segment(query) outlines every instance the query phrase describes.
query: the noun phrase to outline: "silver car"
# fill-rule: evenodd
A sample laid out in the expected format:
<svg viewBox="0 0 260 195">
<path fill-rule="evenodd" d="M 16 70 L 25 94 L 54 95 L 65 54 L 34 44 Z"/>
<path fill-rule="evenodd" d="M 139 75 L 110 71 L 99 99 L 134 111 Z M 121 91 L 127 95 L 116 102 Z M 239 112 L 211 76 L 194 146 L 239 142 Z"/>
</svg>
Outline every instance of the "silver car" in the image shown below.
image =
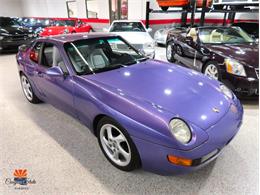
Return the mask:
<svg viewBox="0 0 260 195">
<path fill-rule="evenodd" d="M 144 25 L 141 21 L 131 20 L 115 20 L 111 25 L 108 31 L 114 34 L 121 36 L 138 50 L 144 53 L 147 57 L 152 58 L 156 57 L 155 56 L 155 43 L 149 33 L 153 30 L 149 28 L 147 30 Z"/>
</svg>

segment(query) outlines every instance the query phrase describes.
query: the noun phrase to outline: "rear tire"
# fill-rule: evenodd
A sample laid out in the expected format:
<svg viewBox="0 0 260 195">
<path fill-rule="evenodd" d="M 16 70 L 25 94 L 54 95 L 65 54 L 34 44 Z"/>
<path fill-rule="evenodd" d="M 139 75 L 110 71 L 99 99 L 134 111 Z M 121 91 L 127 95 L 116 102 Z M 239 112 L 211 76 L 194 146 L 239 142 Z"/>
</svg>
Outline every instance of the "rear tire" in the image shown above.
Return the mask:
<svg viewBox="0 0 260 195">
<path fill-rule="evenodd" d="M 26 98 L 30 103 L 37 104 L 42 102 L 35 94 L 32 87 L 30 82 L 28 78 L 22 73 L 21 72 L 20 79 L 21 84 L 23 91 L 23 92 Z"/>
<path fill-rule="evenodd" d="M 141 166 L 140 159 L 138 152 L 135 145 L 131 139 L 127 132 L 122 126 L 112 119 L 107 117 L 103 117 L 98 123 L 97 128 L 97 136 L 100 148 L 107 159 L 112 165 L 119 169 L 123 171 L 128 171 L 128 172 L 138 168 Z"/>
</svg>

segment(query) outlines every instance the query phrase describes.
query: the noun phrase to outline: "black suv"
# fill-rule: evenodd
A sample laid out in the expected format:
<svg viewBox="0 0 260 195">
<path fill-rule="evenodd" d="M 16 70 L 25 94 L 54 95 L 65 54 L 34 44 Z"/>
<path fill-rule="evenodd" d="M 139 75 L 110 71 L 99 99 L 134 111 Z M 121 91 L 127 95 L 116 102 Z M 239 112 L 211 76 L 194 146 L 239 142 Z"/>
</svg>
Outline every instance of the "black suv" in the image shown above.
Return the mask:
<svg viewBox="0 0 260 195">
<path fill-rule="evenodd" d="M 31 42 L 35 37 L 33 33 L 26 28 L 21 26 L 20 25 L 15 19 L 8 17 L 0 17 L 0 53 L 3 51 L 17 51 L 18 47 L 23 44 L 27 44 Z"/>
</svg>

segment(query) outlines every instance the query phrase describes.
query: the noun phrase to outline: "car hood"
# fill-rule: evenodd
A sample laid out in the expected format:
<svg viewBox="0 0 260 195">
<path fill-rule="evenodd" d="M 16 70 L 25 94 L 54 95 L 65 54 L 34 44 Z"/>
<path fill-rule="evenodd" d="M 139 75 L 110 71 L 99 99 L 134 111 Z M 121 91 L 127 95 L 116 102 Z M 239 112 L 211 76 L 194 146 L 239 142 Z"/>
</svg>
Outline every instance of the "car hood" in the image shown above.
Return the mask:
<svg viewBox="0 0 260 195">
<path fill-rule="evenodd" d="M 134 98 L 138 99 L 137 104 L 143 104 L 139 102 L 142 102 L 146 105 L 149 101 L 152 111 L 152 106 L 172 114 L 172 117 L 182 117 L 186 122 L 191 122 L 205 130 L 214 124 L 227 112 L 230 102 L 219 90 L 219 82 L 212 80 L 198 72 L 170 64 L 152 60 L 148 60 L 148 61 L 137 64 L 131 66 L 92 75 L 84 76 L 85 79 L 89 79 L 97 84 L 107 91 L 119 91 L 123 93 L 125 97 Z M 214 112 L 213 108 L 220 109 L 219 113 Z"/>
<path fill-rule="evenodd" d="M 133 44 L 140 44 L 149 43 L 153 42 L 153 40 L 151 36 L 150 37 L 149 33 L 145 32 L 111 32 L 114 34 L 118 35 L 122 37 L 130 43 Z"/>
<path fill-rule="evenodd" d="M 258 44 L 251 43 L 253 44 L 231 44 L 211 45 L 207 45 L 206 47 L 212 51 L 226 58 L 230 58 L 234 59 L 240 63 L 246 66 L 251 66 L 257 68 L 259 67 L 259 48 Z"/>
<path fill-rule="evenodd" d="M 0 27 L 0 33 L 5 33 L 11 35 L 22 35 L 30 33 L 28 32 L 30 31 L 26 28 L 19 26 L 9 26 L 7 27 Z"/>
</svg>

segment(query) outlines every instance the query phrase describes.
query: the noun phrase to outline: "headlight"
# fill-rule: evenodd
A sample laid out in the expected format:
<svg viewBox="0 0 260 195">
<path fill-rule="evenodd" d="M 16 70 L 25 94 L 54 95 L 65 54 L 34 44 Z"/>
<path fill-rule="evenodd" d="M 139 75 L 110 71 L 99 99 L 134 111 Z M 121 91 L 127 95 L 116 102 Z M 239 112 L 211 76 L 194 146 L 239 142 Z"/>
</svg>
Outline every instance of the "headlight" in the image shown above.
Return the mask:
<svg viewBox="0 0 260 195">
<path fill-rule="evenodd" d="M 0 40 L 3 40 L 4 38 L 4 36 L 0 36 Z"/>
<path fill-rule="evenodd" d="M 185 122 L 180 119 L 179 119 L 176 118 L 171 120 L 169 126 L 170 126 L 170 130 L 174 137 L 180 142 L 184 144 L 188 143 L 191 139 L 191 133 L 190 129 L 186 124 Z"/>
<path fill-rule="evenodd" d="M 33 34 L 28 34 L 29 39 L 30 38 L 33 37 Z"/>
<path fill-rule="evenodd" d="M 246 75 L 245 71 L 244 66 L 240 64 L 240 63 L 232 59 L 228 59 L 230 58 L 226 59 L 225 58 L 225 63 L 227 72 L 235 75 L 242 76 L 246 77 Z"/>
<path fill-rule="evenodd" d="M 154 49 L 155 43 L 153 42 L 149 43 L 145 43 L 144 45 L 144 49 Z"/>
<path fill-rule="evenodd" d="M 226 96 L 231 99 L 233 98 L 233 92 L 223 84 L 221 84 L 220 87 L 221 92 Z"/>
</svg>

